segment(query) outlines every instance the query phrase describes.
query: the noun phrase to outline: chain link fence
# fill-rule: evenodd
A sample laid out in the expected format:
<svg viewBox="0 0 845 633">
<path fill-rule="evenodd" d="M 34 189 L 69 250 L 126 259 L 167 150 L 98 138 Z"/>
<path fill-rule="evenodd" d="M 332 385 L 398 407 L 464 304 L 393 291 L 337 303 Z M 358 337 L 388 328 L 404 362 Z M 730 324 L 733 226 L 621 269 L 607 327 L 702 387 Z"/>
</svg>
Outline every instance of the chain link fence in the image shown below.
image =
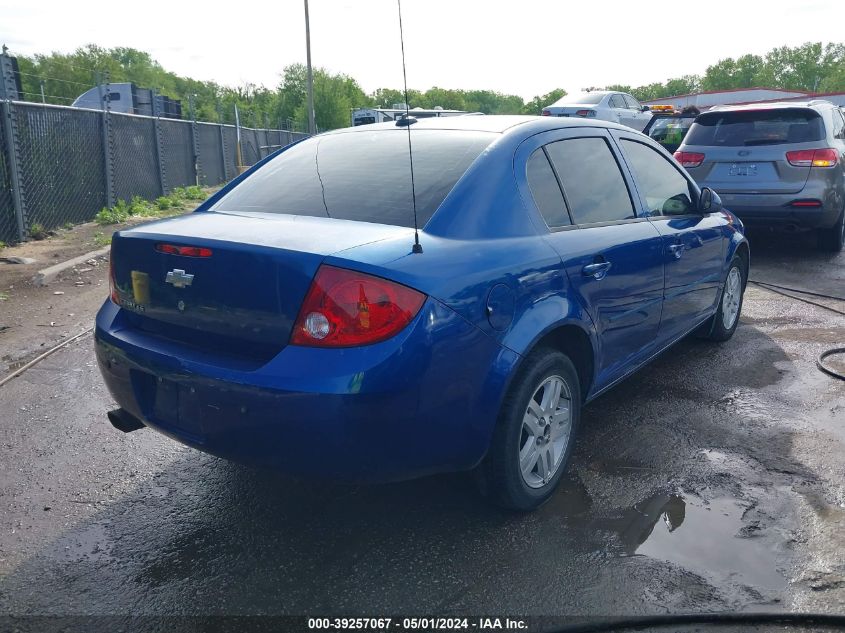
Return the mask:
<svg viewBox="0 0 845 633">
<path fill-rule="evenodd" d="M 103 166 L 103 133 L 100 115 L 96 112 L 67 108 L 48 108 L 30 104 L 14 104 L 12 118 L 15 124 L 18 175 L 21 198 L 25 203 L 25 230 L 35 225 L 50 229 L 91 219 L 96 212 L 106 204 L 105 176 Z"/>
<path fill-rule="evenodd" d="M 0 241 L 9 242 L 18 239 L 18 230 L 12 193 L 11 175 L 8 163 L 8 158 L 5 149 L 7 145 L 5 135 L 5 121 L 0 121 Z M 2 115 L 5 119 L 5 111 Z"/>
<path fill-rule="evenodd" d="M 197 184 L 212 186 L 228 181 L 238 175 L 238 167 L 253 165 L 280 147 L 305 138 L 307 134 L 278 130 L 240 128 L 240 153 L 238 149 L 238 131 L 235 126 L 176 120 L 15 101 L 2 102 L 2 122 L 0 126 L 0 241 L 12 243 L 24 238 L 35 223 L 49 231 L 69 223 L 89 222 L 102 208 L 136 196 L 151 200 L 168 193 L 174 188 Z"/>
</svg>

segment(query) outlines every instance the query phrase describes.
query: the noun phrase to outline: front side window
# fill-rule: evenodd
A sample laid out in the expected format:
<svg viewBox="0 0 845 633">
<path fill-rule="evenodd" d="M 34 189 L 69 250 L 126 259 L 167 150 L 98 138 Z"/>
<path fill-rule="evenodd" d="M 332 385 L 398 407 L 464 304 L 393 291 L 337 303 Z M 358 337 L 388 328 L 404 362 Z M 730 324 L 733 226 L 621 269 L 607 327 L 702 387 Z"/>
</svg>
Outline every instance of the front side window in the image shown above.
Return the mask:
<svg viewBox="0 0 845 633">
<path fill-rule="evenodd" d="M 641 112 L 641 106 L 639 102 L 634 98 L 630 95 L 623 95 L 628 108 L 636 110 Z"/>
<path fill-rule="evenodd" d="M 577 224 L 585 224 L 626 220 L 635 217 L 634 208 L 624 179 L 613 154 L 605 139 L 596 137 L 559 140 L 546 146 L 549 157 L 560 179 L 573 220 Z"/>
<path fill-rule="evenodd" d="M 622 138 L 622 146 L 641 193 L 645 200 L 651 215 L 660 216 L 685 215 L 691 213 L 694 207 L 690 190 L 690 185 L 686 178 L 673 166 L 669 160 L 647 145 Z"/>
<path fill-rule="evenodd" d="M 570 225 L 571 223 L 560 187 L 544 151 L 541 147 L 531 155 L 526 168 L 526 176 L 535 202 L 547 225 L 551 228 Z"/>
</svg>

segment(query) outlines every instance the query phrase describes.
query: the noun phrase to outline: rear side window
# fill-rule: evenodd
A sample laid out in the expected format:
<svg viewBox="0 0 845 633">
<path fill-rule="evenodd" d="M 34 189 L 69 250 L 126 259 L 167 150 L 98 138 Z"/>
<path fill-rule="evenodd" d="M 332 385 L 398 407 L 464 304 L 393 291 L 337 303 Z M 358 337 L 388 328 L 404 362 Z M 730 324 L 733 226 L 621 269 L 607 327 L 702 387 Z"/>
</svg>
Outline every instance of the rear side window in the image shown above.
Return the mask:
<svg viewBox="0 0 845 633">
<path fill-rule="evenodd" d="M 808 109 L 785 109 L 720 112 L 711 112 L 700 115 L 691 128 L 685 140 L 686 145 L 719 146 L 750 146 L 801 143 L 818 141 L 824 139 L 824 128 L 822 118 L 815 111 Z"/>
<path fill-rule="evenodd" d="M 534 200 L 546 223 L 551 228 L 563 226 L 571 224 L 562 193 L 554 173 L 542 148 L 533 153 L 528 161 L 526 175 Z"/>
<path fill-rule="evenodd" d="M 550 159 L 560 179 L 573 221 L 577 224 L 617 221 L 634 218 L 635 214 L 632 202 L 622 174 L 612 152 L 604 138 L 588 138 L 568 139 L 548 144 L 546 148 Z"/>
<path fill-rule="evenodd" d="M 284 152 L 256 172 L 220 200 L 211 210 L 221 212 L 254 212 L 325 217 L 413 227 L 413 213 L 407 131 L 403 128 L 386 130 L 333 134 L 306 140 Z M 414 175 L 419 226 L 425 225 L 469 166 L 498 135 L 493 133 L 465 131 L 421 130 L 412 132 Z"/>
<path fill-rule="evenodd" d="M 638 142 L 622 139 L 622 145 L 641 192 L 652 215 L 662 216 L 687 214 L 692 211 L 693 205 L 689 182 L 666 158 L 652 148 Z"/>
<path fill-rule="evenodd" d="M 833 125 L 832 136 L 839 139 L 845 139 L 845 117 L 840 110 L 832 110 Z"/>
</svg>

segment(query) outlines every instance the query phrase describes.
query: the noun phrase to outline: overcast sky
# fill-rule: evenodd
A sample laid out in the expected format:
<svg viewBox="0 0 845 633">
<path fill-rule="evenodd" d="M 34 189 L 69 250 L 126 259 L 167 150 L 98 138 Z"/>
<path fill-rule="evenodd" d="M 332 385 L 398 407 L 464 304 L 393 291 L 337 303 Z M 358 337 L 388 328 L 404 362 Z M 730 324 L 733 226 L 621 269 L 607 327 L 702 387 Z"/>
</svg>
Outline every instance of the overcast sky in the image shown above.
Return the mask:
<svg viewBox="0 0 845 633">
<path fill-rule="evenodd" d="M 702 73 L 711 62 L 749 52 L 762 54 L 774 47 L 814 41 L 845 41 L 844 0 L 708 0 L 697 2 L 646 0 L 558 1 L 498 0 L 403 0 L 408 80 L 410 88 L 425 89 L 430 87 L 491 89 L 530 98 L 561 86 L 570 92 L 614 83 L 640 85 L 690 73 Z M 303 1 L 193 3 L 182 0 L 131 2 L 68 0 L 0 0 L 0 43 L 5 42 L 15 54 L 67 52 L 91 42 L 104 47 L 127 46 L 150 52 L 165 68 L 179 74 L 232 86 L 246 82 L 275 86 L 285 65 L 305 61 Z M 313 65 L 353 76 L 368 93 L 380 87 L 401 87 L 402 76 L 396 0 L 310 0 Z"/>
</svg>

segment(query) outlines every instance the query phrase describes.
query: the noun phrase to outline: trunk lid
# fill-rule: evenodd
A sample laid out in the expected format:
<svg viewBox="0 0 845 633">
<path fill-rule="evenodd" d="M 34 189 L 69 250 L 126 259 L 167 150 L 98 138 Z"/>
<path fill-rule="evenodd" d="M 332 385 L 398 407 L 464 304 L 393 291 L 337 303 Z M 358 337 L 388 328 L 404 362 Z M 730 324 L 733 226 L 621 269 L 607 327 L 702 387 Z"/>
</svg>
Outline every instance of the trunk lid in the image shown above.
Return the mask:
<svg viewBox="0 0 845 633">
<path fill-rule="evenodd" d="M 315 273 L 325 256 L 356 246 L 410 232 L 406 228 L 334 219 L 266 214 L 228 214 L 203 212 L 133 228 L 115 234 L 112 244 L 112 271 L 120 306 L 126 310 L 128 324 L 146 333 L 215 354 L 269 360 L 287 344 L 292 326 Z M 209 256 L 186 256 L 158 251 L 158 245 L 200 247 L 211 250 Z"/>
</svg>

